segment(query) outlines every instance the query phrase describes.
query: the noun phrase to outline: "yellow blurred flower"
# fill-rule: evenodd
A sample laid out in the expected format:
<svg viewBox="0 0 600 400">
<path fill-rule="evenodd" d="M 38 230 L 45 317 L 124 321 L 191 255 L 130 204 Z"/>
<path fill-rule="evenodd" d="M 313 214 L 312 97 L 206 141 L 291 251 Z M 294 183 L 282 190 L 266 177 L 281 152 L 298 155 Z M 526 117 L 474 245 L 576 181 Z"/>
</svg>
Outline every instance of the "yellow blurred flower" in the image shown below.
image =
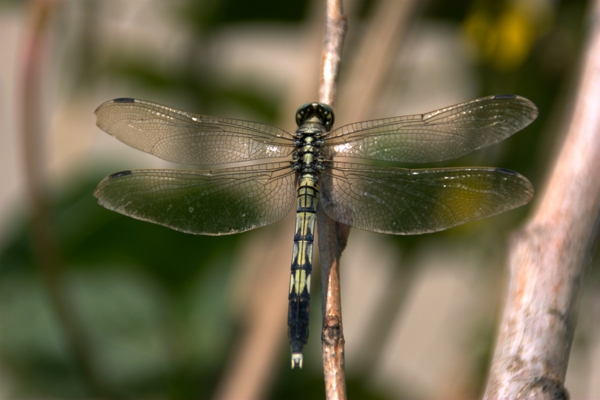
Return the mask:
<svg viewBox="0 0 600 400">
<path fill-rule="evenodd" d="M 485 6 L 486 2 L 477 2 L 472 11 L 463 22 L 463 30 L 468 41 L 474 45 L 479 61 L 488 64 L 499 71 L 508 72 L 516 69 L 522 64 L 529 54 L 536 40 L 549 29 L 554 18 L 554 10 L 548 0 L 515 0 L 506 2 L 501 6 L 500 13 L 496 13 Z"/>
</svg>

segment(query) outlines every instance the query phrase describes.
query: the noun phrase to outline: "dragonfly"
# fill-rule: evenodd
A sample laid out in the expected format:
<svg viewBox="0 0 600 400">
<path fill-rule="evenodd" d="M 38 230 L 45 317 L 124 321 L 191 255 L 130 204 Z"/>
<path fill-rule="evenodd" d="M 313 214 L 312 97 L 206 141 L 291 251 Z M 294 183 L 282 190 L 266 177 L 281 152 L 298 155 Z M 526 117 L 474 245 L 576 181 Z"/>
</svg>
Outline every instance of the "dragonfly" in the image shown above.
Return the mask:
<svg viewBox="0 0 600 400">
<path fill-rule="evenodd" d="M 453 159 L 506 139 L 535 120 L 539 111 L 532 101 L 517 95 L 493 95 L 426 113 L 379 119 L 349 124 L 333 130 L 334 112 L 328 104 L 310 103 L 302 105 L 294 114 L 298 129 L 292 133 L 264 123 L 194 114 L 151 102 L 130 98 L 116 98 L 96 108 L 97 126 L 127 145 L 169 161 L 202 167 L 194 169 L 142 169 L 117 172 L 104 178 L 93 191 L 100 205 L 124 215 L 162 225 L 186 233 L 202 235 L 221 235 L 236 234 L 274 223 L 288 214 L 296 205 L 296 220 L 293 241 L 289 294 L 288 320 L 292 367 L 302 368 L 304 346 L 307 342 L 310 305 L 310 289 L 317 206 L 334 221 L 362 230 L 397 235 L 412 235 L 441 231 L 461 224 L 495 215 L 527 204 L 534 197 L 534 187 L 523 175 L 508 169 L 488 167 L 434 168 L 413 169 L 391 166 L 389 162 L 404 163 L 436 162 Z"/>
</svg>

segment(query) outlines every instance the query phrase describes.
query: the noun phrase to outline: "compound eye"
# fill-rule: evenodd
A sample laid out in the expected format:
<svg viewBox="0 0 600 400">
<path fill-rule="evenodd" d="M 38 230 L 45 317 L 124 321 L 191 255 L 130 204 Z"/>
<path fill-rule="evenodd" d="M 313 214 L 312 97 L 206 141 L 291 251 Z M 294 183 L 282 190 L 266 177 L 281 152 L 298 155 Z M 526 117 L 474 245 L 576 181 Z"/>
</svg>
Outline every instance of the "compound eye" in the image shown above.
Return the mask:
<svg viewBox="0 0 600 400">
<path fill-rule="evenodd" d="M 329 131 L 333 125 L 335 119 L 333 109 L 328 105 L 323 103 L 319 103 L 319 109 L 322 121 L 327 131 Z"/>
<path fill-rule="evenodd" d="M 298 126 L 301 126 L 304 122 L 308 116 L 310 110 L 313 103 L 305 103 L 297 109 L 296 114 L 296 122 Z"/>
</svg>

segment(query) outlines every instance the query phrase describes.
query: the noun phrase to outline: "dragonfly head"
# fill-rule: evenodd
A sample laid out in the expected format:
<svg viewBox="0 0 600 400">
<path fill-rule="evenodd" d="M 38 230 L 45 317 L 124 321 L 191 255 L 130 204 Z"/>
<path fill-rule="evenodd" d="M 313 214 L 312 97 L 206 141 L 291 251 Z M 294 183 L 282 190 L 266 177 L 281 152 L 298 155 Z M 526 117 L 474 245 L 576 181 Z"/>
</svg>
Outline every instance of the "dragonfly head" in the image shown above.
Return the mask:
<svg viewBox="0 0 600 400">
<path fill-rule="evenodd" d="M 311 119 L 315 119 L 325 127 L 329 132 L 334 122 L 334 114 L 333 109 L 329 105 L 322 103 L 307 103 L 298 108 L 296 115 L 296 122 L 299 127 Z"/>
</svg>

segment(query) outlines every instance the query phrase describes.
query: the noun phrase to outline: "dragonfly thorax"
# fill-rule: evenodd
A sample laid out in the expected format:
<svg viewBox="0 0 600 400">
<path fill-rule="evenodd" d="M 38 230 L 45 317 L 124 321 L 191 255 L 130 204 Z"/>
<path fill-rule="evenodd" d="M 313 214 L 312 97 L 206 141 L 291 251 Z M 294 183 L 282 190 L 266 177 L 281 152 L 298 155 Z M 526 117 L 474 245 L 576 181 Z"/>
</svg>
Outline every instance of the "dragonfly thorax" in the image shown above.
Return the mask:
<svg viewBox="0 0 600 400">
<path fill-rule="evenodd" d="M 296 150 L 293 155 L 291 162 L 292 169 L 298 172 L 315 173 L 319 172 L 323 169 L 324 153 L 322 147 L 324 142 L 323 138 L 331 128 L 334 120 L 333 110 L 328 105 L 320 103 L 306 103 L 297 110 L 296 117 L 296 121 L 299 127 L 294 133 Z"/>
<path fill-rule="evenodd" d="M 298 172 L 316 173 L 323 169 L 324 153 L 322 147 L 324 142 L 322 138 L 327 132 L 319 119 L 312 117 L 307 120 L 303 125 L 301 125 L 295 133 L 296 139 L 295 141 L 296 149 L 293 155 L 291 163 L 292 169 Z"/>
</svg>

